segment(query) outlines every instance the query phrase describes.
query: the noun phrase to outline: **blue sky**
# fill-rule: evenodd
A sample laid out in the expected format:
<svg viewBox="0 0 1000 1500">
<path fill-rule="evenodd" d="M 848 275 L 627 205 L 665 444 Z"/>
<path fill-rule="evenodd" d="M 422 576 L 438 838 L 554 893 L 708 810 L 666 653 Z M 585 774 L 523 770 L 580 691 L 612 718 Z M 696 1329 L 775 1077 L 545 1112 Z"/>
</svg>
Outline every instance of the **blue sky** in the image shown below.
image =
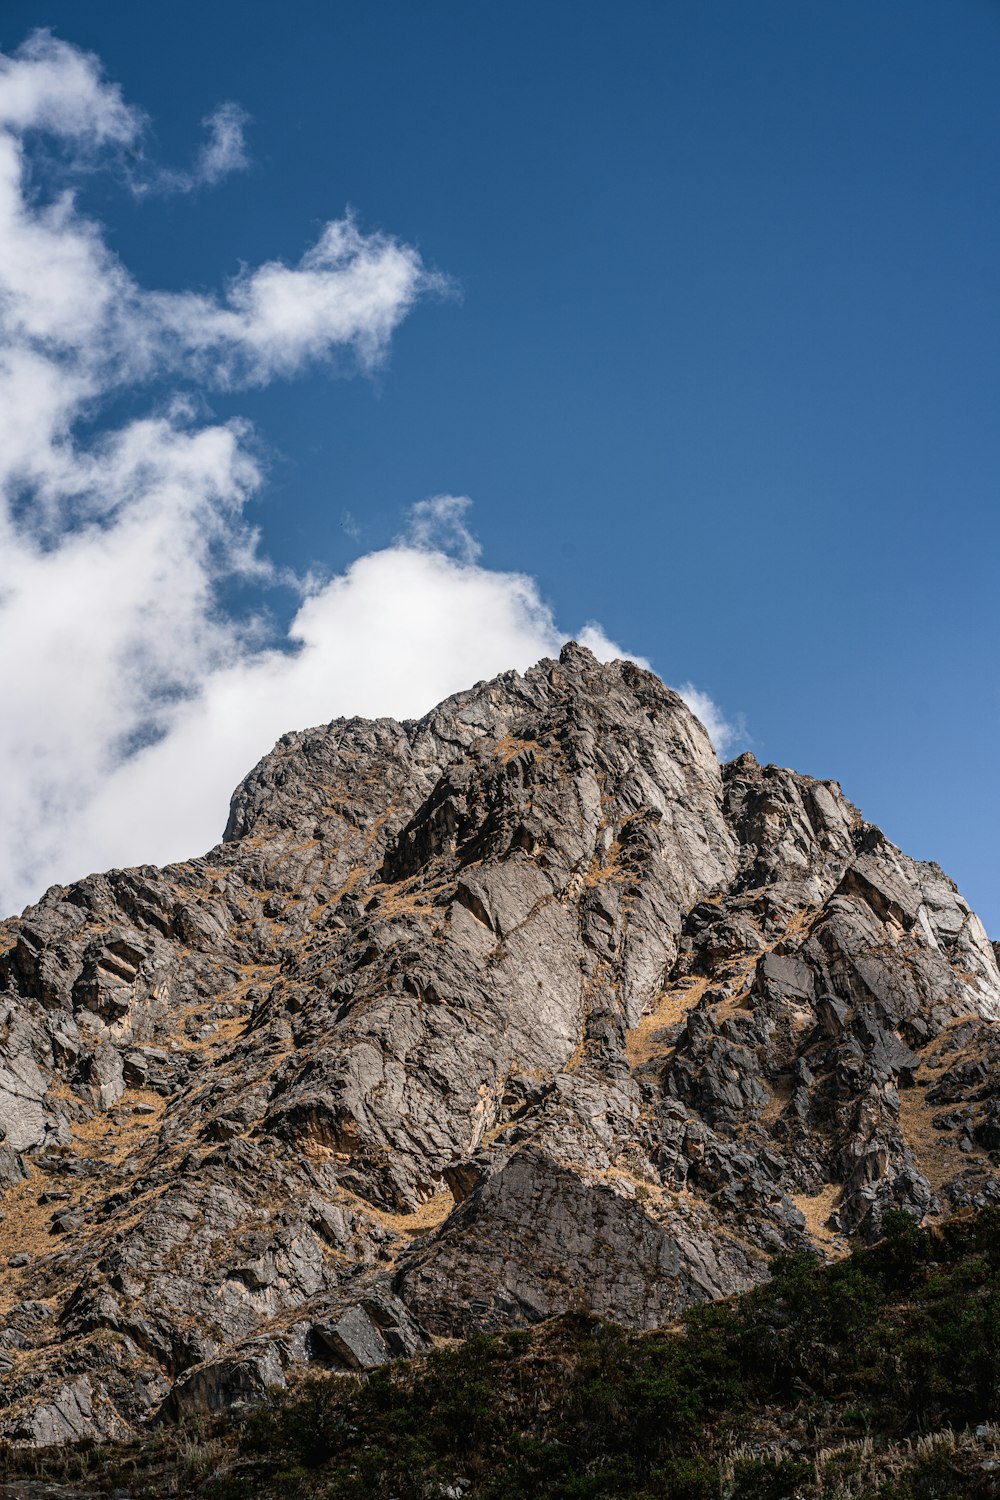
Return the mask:
<svg viewBox="0 0 1000 1500">
<path fill-rule="evenodd" d="M 211 111 L 228 99 L 246 110 L 249 166 L 197 191 L 128 193 L 120 166 L 79 180 L 80 201 L 138 283 L 173 291 L 217 289 L 243 265 L 293 262 L 349 204 L 363 233 L 393 235 L 450 285 L 425 289 L 397 326 L 379 367 L 350 380 L 314 364 L 263 385 L 196 393 L 216 419 L 249 418 L 266 478 L 246 504 L 276 567 L 335 574 L 398 538 L 412 504 L 441 493 L 468 496 L 483 569 L 530 574 L 562 630 L 593 620 L 673 683 L 694 682 L 736 720 L 757 757 L 832 778 L 909 853 L 940 861 L 1000 937 L 996 560 L 1000 463 L 1000 5 L 989 2 L 692 0 L 688 3 L 294 3 L 280 12 L 255 0 L 149 6 L 6 0 L 0 19 L 0 49 L 10 54 L 39 25 L 97 55 L 128 101 L 151 117 L 143 153 L 173 167 L 192 161 Z M 278 628 L 299 608 L 296 591 L 239 576 L 218 583 L 222 609 L 266 603 Z M 126 388 L 115 394 L 116 421 L 133 397 Z"/>
</svg>

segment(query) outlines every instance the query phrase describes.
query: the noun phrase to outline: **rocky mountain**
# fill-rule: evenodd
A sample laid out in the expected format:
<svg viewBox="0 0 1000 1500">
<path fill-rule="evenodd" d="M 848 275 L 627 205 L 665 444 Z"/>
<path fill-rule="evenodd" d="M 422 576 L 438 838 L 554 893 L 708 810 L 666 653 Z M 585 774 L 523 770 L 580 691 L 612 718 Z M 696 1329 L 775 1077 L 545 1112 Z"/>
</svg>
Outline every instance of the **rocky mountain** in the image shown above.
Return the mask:
<svg viewBox="0 0 1000 1500">
<path fill-rule="evenodd" d="M 909 860 L 847 802 L 838 786 L 742 757 L 720 767 L 703 728 L 674 693 L 630 662 L 604 665 L 572 644 L 555 660 L 475 686 L 416 722 L 346 720 L 284 737 L 235 792 L 224 841 L 201 860 L 89 876 L 0 925 L 0 1436 L 23 1443 L 123 1436 L 148 1421 L 225 1405 L 290 1381 L 302 1368 L 362 1369 L 475 1330 L 531 1323 L 576 1306 L 638 1329 L 670 1322 L 684 1307 L 762 1282 L 775 1252 L 812 1245 L 831 1257 L 877 1235 L 889 1207 L 930 1219 L 1000 1200 L 1000 972 L 981 925 L 939 866 Z"/>
</svg>

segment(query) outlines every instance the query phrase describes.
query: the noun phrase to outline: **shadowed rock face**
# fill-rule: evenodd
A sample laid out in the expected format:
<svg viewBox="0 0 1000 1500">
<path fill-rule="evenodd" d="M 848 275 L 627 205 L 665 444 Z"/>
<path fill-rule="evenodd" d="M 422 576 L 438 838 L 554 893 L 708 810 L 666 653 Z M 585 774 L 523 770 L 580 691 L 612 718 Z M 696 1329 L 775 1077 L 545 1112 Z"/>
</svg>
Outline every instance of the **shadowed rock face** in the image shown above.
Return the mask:
<svg viewBox="0 0 1000 1500">
<path fill-rule="evenodd" d="M 845 800 L 838 787 L 743 757 L 721 768 L 702 728 L 675 694 L 629 662 L 604 666 L 573 645 L 559 659 L 476 686 L 415 722 L 345 720 L 284 738 L 236 791 L 224 842 L 202 860 L 88 877 L 0 926 L 0 1297 L 0 1436 L 30 1442 L 125 1434 L 143 1420 L 250 1399 L 307 1364 L 362 1370 L 419 1348 L 430 1337 L 535 1320 L 576 1304 L 636 1327 L 665 1322 L 691 1301 L 728 1294 L 764 1278 L 774 1252 L 811 1243 L 828 1254 L 875 1235 L 891 1206 L 930 1216 L 1000 1199 L 1000 973 L 981 925 L 940 869 L 904 857 Z"/>
</svg>

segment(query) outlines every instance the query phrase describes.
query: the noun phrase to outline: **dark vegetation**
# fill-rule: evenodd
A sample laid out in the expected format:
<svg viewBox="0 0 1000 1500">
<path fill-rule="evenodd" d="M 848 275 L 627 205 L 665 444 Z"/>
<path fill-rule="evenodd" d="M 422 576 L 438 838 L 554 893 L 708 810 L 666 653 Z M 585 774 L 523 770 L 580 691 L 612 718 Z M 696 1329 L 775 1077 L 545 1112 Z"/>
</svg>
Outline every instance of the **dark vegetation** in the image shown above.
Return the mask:
<svg viewBox="0 0 1000 1500">
<path fill-rule="evenodd" d="M 647 1500 L 654 1496 L 682 1500 L 779 1500 L 786 1496 L 879 1496 L 883 1500 L 927 1500 L 1000 1495 L 1000 1374 L 1000 1210 L 988 1210 L 923 1231 L 904 1215 L 892 1216 L 883 1242 L 829 1267 L 804 1254 L 779 1259 L 769 1284 L 736 1300 L 694 1308 L 672 1331 L 631 1334 L 576 1311 L 533 1329 L 477 1338 L 361 1379 L 331 1376 L 308 1380 L 264 1408 L 197 1429 L 161 1429 L 137 1444 L 55 1450 L 7 1450 L 0 1463 L 3 1480 L 70 1484 L 74 1494 L 199 1495 L 211 1500 L 251 1497 L 324 1497 L 328 1500 L 525 1500 Z"/>
</svg>

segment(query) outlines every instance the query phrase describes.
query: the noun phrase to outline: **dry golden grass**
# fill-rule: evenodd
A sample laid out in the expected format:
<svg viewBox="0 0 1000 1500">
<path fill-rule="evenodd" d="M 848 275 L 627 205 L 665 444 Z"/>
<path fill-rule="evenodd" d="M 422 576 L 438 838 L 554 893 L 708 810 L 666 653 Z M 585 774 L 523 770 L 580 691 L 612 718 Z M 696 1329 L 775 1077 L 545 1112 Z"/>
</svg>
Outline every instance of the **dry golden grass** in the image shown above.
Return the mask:
<svg viewBox="0 0 1000 1500">
<path fill-rule="evenodd" d="M 246 1034 L 247 1020 L 246 1015 L 237 1015 L 232 1017 L 224 1018 L 215 1023 L 215 1029 L 204 1040 L 203 1045 L 209 1048 L 214 1048 L 240 1039 Z"/>
<path fill-rule="evenodd" d="M 390 817 L 396 810 L 396 802 L 392 801 L 376 818 L 365 834 L 366 845 L 370 848 L 377 840 Z"/>
<path fill-rule="evenodd" d="M 505 766 L 524 752 L 531 751 L 536 759 L 542 758 L 547 752 L 540 742 L 534 739 L 526 740 L 515 737 L 508 733 L 495 745 L 494 754 L 500 761 Z"/>
<path fill-rule="evenodd" d="M 794 1089 L 793 1073 L 789 1072 L 780 1076 L 769 1084 L 770 1096 L 761 1114 L 761 1121 L 768 1128 L 776 1122 L 791 1099 Z"/>
<path fill-rule="evenodd" d="M 621 863 L 621 844 L 615 839 L 604 853 L 595 852 L 589 870 L 582 876 L 582 883 L 585 887 L 592 888 L 612 884 L 622 883 L 630 877 L 630 872 Z"/>
<path fill-rule="evenodd" d="M 376 887 L 377 903 L 373 913 L 380 918 L 391 920 L 410 915 L 427 918 L 440 915 L 444 900 L 454 892 L 455 882 L 450 880 L 422 884 L 422 877 L 418 876 L 390 884 L 381 884 Z"/>
<path fill-rule="evenodd" d="M 627 1054 L 630 1066 L 634 1068 L 651 1061 L 665 1050 L 659 1036 L 665 1029 L 683 1019 L 697 1004 L 709 986 L 710 980 L 706 977 L 684 979 L 658 997 L 653 1008 L 642 1017 L 637 1026 L 630 1031 L 627 1041 Z"/>
<path fill-rule="evenodd" d="M 729 1018 L 739 1011 L 746 1009 L 751 997 L 749 982 L 756 968 L 757 956 L 751 962 L 742 965 L 724 981 L 730 988 L 730 993 L 722 1000 L 711 1008 L 714 1023 L 718 1025 L 724 1020 Z"/>
<path fill-rule="evenodd" d="M 926 1178 L 935 1192 L 939 1191 L 962 1170 L 974 1166 L 980 1166 L 992 1171 L 987 1155 L 978 1149 L 967 1152 L 960 1152 L 958 1133 L 937 1130 L 933 1123 L 936 1109 L 928 1103 L 923 1088 L 919 1085 L 899 1091 L 900 1125 L 904 1140 L 915 1158 L 919 1170 Z"/>
<path fill-rule="evenodd" d="M 52 1252 L 56 1247 L 56 1242 L 49 1234 L 50 1219 L 59 1208 L 73 1206 L 77 1193 L 64 1203 L 38 1204 L 38 1198 L 47 1189 L 58 1184 L 33 1166 L 29 1166 L 27 1179 L 8 1188 L 3 1195 L 4 1218 L 0 1225 L 0 1295 L 7 1304 L 16 1294 L 16 1287 L 23 1274 L 21 1268 L 11 1268 L 6 1264 L 10 1256 L 26 1251 L 34 1258 Z M 59 1182 L 58 1186 L 72 1192 L 79 1184 Z"/>
<path fill-rule="evenodd" d="M 116 1162 L 133 1153 L 146 1135 L 160 1127 L 164 1119 L 166 1102 L 156 1091 L 130 1088 L 114 1108 L 115 1119 L 110 1114 L 98 1113 L 72 1126 L 73 1146 L 79 1156 L 93 1156 L 95 1146 L 100 1146 L 102 1160 Z M 146 1106 L 152 1113 L 133 1114 L 128 1112 L 137 1105 Z"/>
<path fill-rule="evenodd" d="M 317 903 L 309 918 L 310 923 L 315 925 L 330 908 L 336 907 L 343 898 L 352 893 L 361 885 L 370 878 L 372 873 L 367 866 L 359 864 L 353 867 L 344 881 L 327 899 Z M 324 865 L 324 875 L 329 862 Z"/>
<path fill-rule="evenodd" d="M 686 1016 L 698 1003 L 708 988 L 720 986 L 720 973 L 717 969 L 713 977 L 683 977 L 664 990 L 652 1008 L 630 1033 L 627 1046 L 630 1064 L 634 1067 L 650 1061 L 662 1052 L 656 1041 L 657 1034 Z M 729 992 L 724 999 L 711 1008 L 716 1025 L 744 1007 L 751 998 L 750 987 L 760 958 L 788 941 L 807 938 L 817 914 L 813 908 L 804 908 L 794 913 L 777 939 L 757 950 L 741 955 L 721 966 L 724 983 Z M 722 897 L 710 897 L 707 904 L 719 905 Z"/>
<path fill-rule="evenodd" d="M 807 940 L 820 913 L 816 908 L 807 906 L 800 909 L 792 915 L 780 939 L 771 947 L 777 947 L 779 943 L 798 938 L 803 941 Z"/>
<path fill-rule="evenodd" d="M 21 1271 L 7 1266 L 9 1257 L 24 1250 L 35 1257 L 56 1251 L 61 1241 L 49 1233 L 52 1215 L 62 1208 L 78 1208 L 94 1183 L 91 1177 L 76 1177 L 56 1171 L 47 1172 L 32 1164 L 27 1179 L 8 1188 L 3 1196 L 4 1219 L 0 1222 L 0 1296 L 13 1296 Z M 157 1133 L 164 1117 L 165 1101 L 152 1091 L 134 1089 L 127 1092 L 116 1108 L 117 1121 L 107 1114 L 97 1113 L 72 1125 L 72 1150 L 80 1158 L 98 1157 L 105 1165 L 117 1165 L 143 1146 L 148 1137 Z M 58 1188 L 69 1196 L 56 1203 L 40 1204 L 37 1199 L 47 1190 Z M 151 1108 L 150 1114 L 124 1114 L 138 1104 Z"/>
<path fill-rule="evenodd" d="M 424 1233 L 441 1225 L 455 1206 L 455 1200 L 450 1190 L 445 1190 L 432 1196 L 410 1214 L 394 1214 L 377 1208 L 360 1199 L 355 1201 L 363 1213 L 402 1236 L 413 1236 Z"/>
<path fill-rule="evenodd" d="M 433 1195 L 409 1213 L 395 1213 L 380 1208 L 341 1184 L 337 1186 L 334 1201 L 339 1202 L 356 1214 L 369 1217 L 384 1227 L 405 1238 L 424 1233 L 442 1223 L 455 1206 L 455 1200 L 450 1190 L 444 1189 Z M 307 1138 L 300 1143 L 303 1155 L 317 1161 L 348 1161 L 351 1153 L 338 1151 L 315 1140 Z"/>
<path fill-rule="evenodd" d="M 975 1060 L 979 1055 L 979 1048 L 973 1036 L 966 1044 L 956 1047 L 948 1047 L 950 1035 L 970 1022 L 982 1022 L 982 1018 L 977 1011 L 956 1016 L 939 1031 L 934 1044 L 935 1050 L 925 1064 L 928 1069 L 936 1071 L 948 1069 L 967 1060 Z"/>
<path fill-rule="evenodd" d="M 836 1237 L 826 1222 L 841 1200 L 843 1188 L 841 1184 L 827 1183 L 815 1194 L 789 1194 L 791 1200 L 805 1218 L 807 1230 L 817 1247 L 828 1255 L 845 1253 L 837 1246 Z"/>
<path fill-rule="evenodd" d="M 7 1189 L 3 1196 L 4 1219 L 0 1222 L 0 1305 L 7 1307 L 17 1297 L 22 1271 L 7 1264 L 10 1257 L 23 1251 L 34 1259 L 57 1252 L 62 1240 L 50 1233 L 52 1216 L 62 1209 L 82 1208 L 95 1179 L 40 1169 L 36 1164 L 28 1165 L 29 1177 Z M 101 1112 L 72 1126 L 72 1149 L 79 1158 L 98 1157 L 104 1165 L 118 1165 L 143 1145 L 147 1137 L 159 1130 L 166 1104 L 160 1096 L 147 1090 L 130 1090 L 116 1108 L 117 1115 L 139 1103 L 151 1108 L 152 1114 L 125 1115 L 118 1121 Z M 41 1204 L 38 1199 L 46 1190 L 58 1189 L 69 1196 L 56 1202 Z"/>
</svg>

